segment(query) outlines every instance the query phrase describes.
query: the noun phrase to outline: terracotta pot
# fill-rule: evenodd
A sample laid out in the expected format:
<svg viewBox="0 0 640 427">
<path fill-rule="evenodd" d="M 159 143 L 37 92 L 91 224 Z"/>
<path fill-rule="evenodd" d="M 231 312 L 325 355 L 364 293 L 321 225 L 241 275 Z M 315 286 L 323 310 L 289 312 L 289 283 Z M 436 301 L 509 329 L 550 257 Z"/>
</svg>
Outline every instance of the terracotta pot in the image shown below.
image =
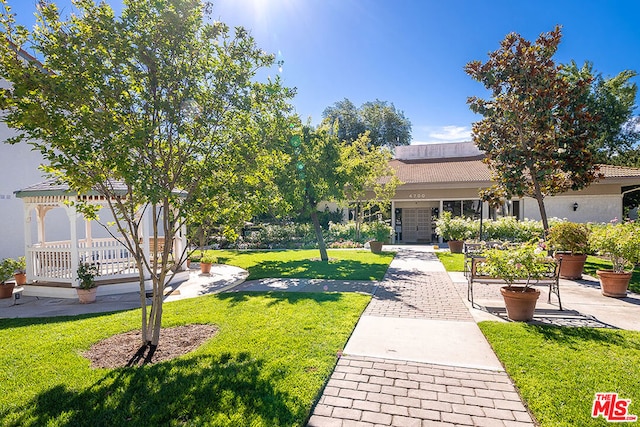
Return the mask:
<svg viewBox="0 0 640 427">
<path fill-rule="evenodd" d="M 15 285 L 13 282 L 5 282 L 1 284 L 0 285 L 0 299 L 3 299 L 10 298 L 12 295 Z"/>
<path fill-rule="evenodd" d="M 447 242 L 451 253 L 462 253 L 463 251 L 464 241 L 458 240 L 451 240 Z"/>
<path fill-rule="evenodd" d="M 626 298 L 628 286 L 632 276 L 632 272 L 616 273 L 610 270 L 597 270 L 596 273 L 600 279 L 601 291 L 604 296 L 619 298 Z"/>
<path fill-rule="evenodd" d="M 567 253 L 556 253 L 555 256 L 556 259 L 562 259 L 560 270 L 560 277 L 564 279 L 576 280 L 582 278 L 582 274 L 585 262 L 586 262 L 587 256 L 586 254 L 574 255 Z"/>
<path fill-rule="evenodd" d="M 511 288 L 506 287 L 502 287 L 501 291 L 505 304 L 508 318 L 515 321 L 529 321 L 533 319 L 535 310 L 536 303 L 541 292 L 537 289 L 531 288 L 526 288 L 519 286 L 511 286 Z"/>
<path fill-rule="evenodd" d="M 86 289 L 76 288 L 80 304 L 86 304 L 93 303 L 96 301 L 96 297 L 97 287 L 96 288 Z"/>
<path fill-rule="evenodd" d="M 200 262 L 200 269 L 202 274 L 210 274 L 211 268 L 212 268 L 212 264 L 210 263 L 206 263 Z"/>
<path fill-rule="evenodd" d="M 370 241 L 369 243 L 371 252 L 374 253 L 381 253 L 384 243 L 379 241 Z"/>
<path fill-rule="evenodd" d="M 27 280 L 26 273 L 18 273 L 13 275 L 16 283 L 16 285 L 21 286 L 26 284 L 27 282 Z"/>
</svg>

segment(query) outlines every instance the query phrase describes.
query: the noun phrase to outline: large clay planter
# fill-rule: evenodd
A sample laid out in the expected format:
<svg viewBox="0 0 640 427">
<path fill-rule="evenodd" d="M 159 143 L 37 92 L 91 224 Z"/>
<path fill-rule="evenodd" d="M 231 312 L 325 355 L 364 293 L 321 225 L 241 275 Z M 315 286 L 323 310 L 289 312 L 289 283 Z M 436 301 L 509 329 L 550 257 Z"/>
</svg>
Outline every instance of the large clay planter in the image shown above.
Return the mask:
<svg viewBox="0 0 640 427">
<path fill-rule="evenodd" d="M 93 287 L 95 288 L 85 289 L 77 288 L 77 292 L 80 304 L 86 304 L 93 303 L 96 301 L 96 297 L 97 287 Z"/>
<path fill-rule="evenodd" d="M 562 260 L 560 267 L 560 277 L 564 279 L 577 280 L 582 278 L 582 274 L 587 257 L 587 254 L 574 255 L 567 253 L 556 253 L 554 258 Z"/>
<path fill-rule="evenodd" d="M 26 273 L 18 273 L 13 275 L 16 283 L 16 285 L 21 286 L 26 284 L 27 282 L 27 280 Z"/>
<path fill-rule="evenodd" d="M 533 319 L 535 310 L 536 303 L 539 297 L 540 293 L 538 289 L 515 286 L 511 286 L 511 288 L 505 287 L 500 288 L 504 300 L 508 318 L 515 321 L 529 321 Z"/>
<path fill-rule="evenodd" d="M 211 268 L 212 268 L 212 264 L 210 263 L 206 263 L 200 262 L 200 269 L 202 274 L 210 274 Z"/>
<path fill-rule="evenodd" d="M 451 240 L 447 242 L 451 253 L 462 253 L 463 251 L 464 241 L 458 240 Z"/>
<path fill-rule="evenodd" d="M 371 252 L 374 253 L 381 253 L 382 251 L 383 246 L 384 242 L 376 241 L 370 241 L 369 243 Z"/>
<path fill-rule="evenodd" d="M 616 273 L 610 270 L 597 270 L 596 273 L 600 279 L 601 291 L 604 296 L 618 298 L 622 298 L 626 297 L 628 287 L 632 274 L 631 272 L 620 273 Z"/>
<path fill-rule="evenodd" d="M 12 295 L 15 285 L 13 282 L 7 282 L 0 284 L 0 299 L 3 299 L 10 298 Z"/>
</svg>

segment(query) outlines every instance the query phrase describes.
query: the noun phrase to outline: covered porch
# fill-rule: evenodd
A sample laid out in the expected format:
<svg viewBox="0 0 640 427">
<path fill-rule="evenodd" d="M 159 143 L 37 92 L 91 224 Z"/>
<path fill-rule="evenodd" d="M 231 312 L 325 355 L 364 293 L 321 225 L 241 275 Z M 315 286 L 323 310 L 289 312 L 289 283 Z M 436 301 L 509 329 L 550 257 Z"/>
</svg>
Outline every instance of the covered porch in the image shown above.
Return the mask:
<svg viewBox="0 0 640 427">
<path fill-rule="evenodd" d="M 118 294 L 139 291 L 139 273 L 132 253 L 127 249 L 115 227 L 109 227 L 108 231 L 100 224 L 84 217 L 76 208 L 78 201 L 98 206 L 104 206 L 107 202 L 102 196 L 73 194 L 64 186 L 51 181 L 46 181 L 16 192 L 16 197 L 21 198 L 24 204 L 25 236 L 25 252 L 27 281 L 24 291 L 25 296 L 38 296 L 68 298 L 77 298 L 75 289 L 78 285 L 77 268 L 82 263 L 91 263 L 98 267 L 99 275 L 95 280 L 99 284 L 98 295 Z M 150 213 L 141 211 L 139 219 L 141 225 L 138 237 L 148 260 L 154 260 L 150 255 L 161 252 L 166 243 L 162 237 L 156 240 L 147 236 L 152 235 Z M 173 260 L 180 256 L 186 247 L 186 234 L 184 226 L 179 236 L 170 243 Z M 107 223 L 111 214 L 106 208 L 99 211 L 102 223 Z M 176 269 L 185 270 L 181 265 Z M 150 279 L 147 273 L 145 279 Z"/>
</svg>

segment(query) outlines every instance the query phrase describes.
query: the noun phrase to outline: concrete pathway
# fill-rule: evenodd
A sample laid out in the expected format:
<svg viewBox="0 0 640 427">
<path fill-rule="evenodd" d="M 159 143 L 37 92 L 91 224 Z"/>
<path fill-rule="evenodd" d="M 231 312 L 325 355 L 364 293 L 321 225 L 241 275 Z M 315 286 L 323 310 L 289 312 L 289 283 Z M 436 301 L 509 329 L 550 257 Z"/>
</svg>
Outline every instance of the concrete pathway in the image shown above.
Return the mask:
<svg viewBox="0 0 640 427">
<path fill-rule="evenodd" d="M 371 427 L 381 425 L 404 426 L 430 426 L 443 425 L 530 426 L 534 425 L 513 384 L 480 331 L 457 289 L 435 254 L 399 246 L 396 256 L 351 336 L 337 365 L 308 423 L 312 427 L 344 426 Z"/>
</svg>

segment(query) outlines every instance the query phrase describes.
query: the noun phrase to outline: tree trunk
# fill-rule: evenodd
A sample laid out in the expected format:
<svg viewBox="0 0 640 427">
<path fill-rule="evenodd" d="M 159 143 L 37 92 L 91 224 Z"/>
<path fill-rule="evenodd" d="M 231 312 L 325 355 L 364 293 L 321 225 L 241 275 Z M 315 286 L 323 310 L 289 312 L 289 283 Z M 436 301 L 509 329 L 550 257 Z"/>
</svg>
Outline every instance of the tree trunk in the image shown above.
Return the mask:
<svg viewBox="0 0 640 427">
<path fill-rule="evenodd" d="M 549 228 L 548 220 L 544 203 L 544 196 L 541 191 L 538 181 L 534 179 L 533 181 L 534 187 L 534 196 L 537 201 L 540 213 L 544 231 L 545 239 Z"/>
<path fill-rule="evenodd" d="M 311 214 L 311 218 L 313 223 L 320 252 L 321 260 L 328 263 L 328 256 L 323 236 L 322 231 L 316 209 L 312 209 Z"/>
</svg>

